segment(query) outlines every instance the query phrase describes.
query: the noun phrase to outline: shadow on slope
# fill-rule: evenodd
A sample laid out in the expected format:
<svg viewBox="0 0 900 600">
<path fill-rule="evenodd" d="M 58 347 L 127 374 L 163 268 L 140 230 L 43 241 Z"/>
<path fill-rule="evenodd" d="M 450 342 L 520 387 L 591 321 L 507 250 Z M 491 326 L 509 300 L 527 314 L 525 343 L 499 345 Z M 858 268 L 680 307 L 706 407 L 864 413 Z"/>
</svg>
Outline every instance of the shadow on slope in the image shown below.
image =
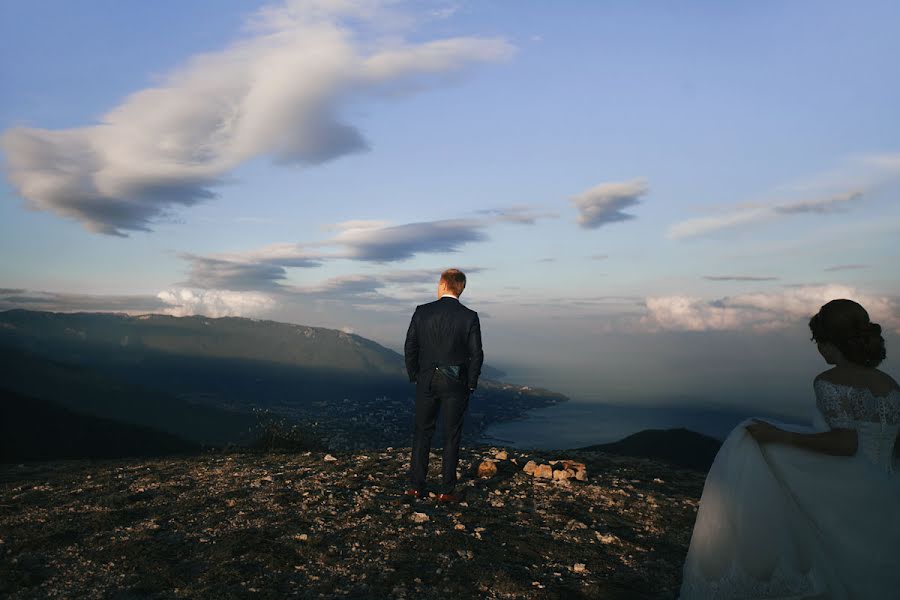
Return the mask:
<svg viewBox="0 0 900 600">
<path fill-rule="evenodd" d="M 127 382 L 87 367 L 69 364 L 17 349 L 0 347 L 0 376 L 6 388 L 18 394 L 51 402 L 79 413 L 135 425 L 140 425 L 173 434 L 196 443 L 215 444 L 246 441 L 255 420 L 251 414 L 233 412 L 188 403 L 163 392 Z"/>
<path fill-rule="evenodd" d="M 6 389 L 0 389 L 0 462 L 69 459 L 99 459 L 133 457 L 147 457 L 177 454 L 194 454 L 200 451 L 200 446 L 171 434 L 146 427 L 78 413 L 50 401 L 25 396 Z"/>
</svg>

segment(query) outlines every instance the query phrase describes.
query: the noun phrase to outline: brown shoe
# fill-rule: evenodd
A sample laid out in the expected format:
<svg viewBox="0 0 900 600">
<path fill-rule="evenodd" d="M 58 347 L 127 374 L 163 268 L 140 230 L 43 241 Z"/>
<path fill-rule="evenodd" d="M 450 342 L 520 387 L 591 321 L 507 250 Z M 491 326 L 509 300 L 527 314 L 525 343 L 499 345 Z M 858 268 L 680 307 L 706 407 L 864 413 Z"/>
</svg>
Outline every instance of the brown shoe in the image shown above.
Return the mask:
<svg viewBox="0 0 900 600">
<path fill-rule="evenodd" d="M 457 504 L 463 500 L 462 496 L 452 493 L 442 493 L 438 495 L 437 499 L 439 503 L 452 504 Z"/>
<path fill-rule="evenodd" d="M 413 488 L 407 489 L 404 493 L 404 495 L 410 498 L 420 499 L 425 496 L 424 492 Z"/>
</svg>

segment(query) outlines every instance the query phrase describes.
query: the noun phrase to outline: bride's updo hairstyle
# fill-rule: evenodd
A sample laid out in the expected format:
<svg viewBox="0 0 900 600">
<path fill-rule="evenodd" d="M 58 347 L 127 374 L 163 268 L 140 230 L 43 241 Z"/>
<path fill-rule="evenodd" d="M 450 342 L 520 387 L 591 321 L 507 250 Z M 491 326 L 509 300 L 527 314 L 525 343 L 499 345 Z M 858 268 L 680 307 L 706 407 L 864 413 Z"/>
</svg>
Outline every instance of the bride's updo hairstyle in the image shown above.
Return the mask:
<svg viewBox="0 0 900 600">
<path fill-rule="evenodd" d="M 837 347 L 846 359 L 856 364 L 868 367 L 877 367 L 886 357 L 885 343 L 881 333 L 881 326 L 870 321 L 868 313 L 860 304 L 848 299 L 837 299 L 829 302 L 820 308 L 819 312 L 810 319 L 809 326 L 812 333 L 812 340 L 818 343 L 830 343 Z"/>
</svg>

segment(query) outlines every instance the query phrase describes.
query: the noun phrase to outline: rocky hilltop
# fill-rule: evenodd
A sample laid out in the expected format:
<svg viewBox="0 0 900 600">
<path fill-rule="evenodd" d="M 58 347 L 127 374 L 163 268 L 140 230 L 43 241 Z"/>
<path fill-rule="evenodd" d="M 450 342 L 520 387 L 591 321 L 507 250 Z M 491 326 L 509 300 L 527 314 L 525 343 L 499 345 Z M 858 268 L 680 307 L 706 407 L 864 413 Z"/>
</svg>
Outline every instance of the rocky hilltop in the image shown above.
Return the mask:
<svg viewBox="0 0 900 600">
<path fill-rule="evenodd" d="M 482 446 L 462 449 L 460 487 L 466 501 L 457 505 L 438 505 L 434 498 L 404 502 L 409 447 L 364 452 L 210 453 L 187 457 L 29 463 L 0 465 L 0 596 L 12 598 L 409 598 L 465 599 L 470 598 L 675 598 L 704 479 L 703 472 L 684 470 L 649 460 L 590 451 L 525 451 Z M 437 481 L 440 460 L 433 451 L 430 478 Z"/>
</svg>

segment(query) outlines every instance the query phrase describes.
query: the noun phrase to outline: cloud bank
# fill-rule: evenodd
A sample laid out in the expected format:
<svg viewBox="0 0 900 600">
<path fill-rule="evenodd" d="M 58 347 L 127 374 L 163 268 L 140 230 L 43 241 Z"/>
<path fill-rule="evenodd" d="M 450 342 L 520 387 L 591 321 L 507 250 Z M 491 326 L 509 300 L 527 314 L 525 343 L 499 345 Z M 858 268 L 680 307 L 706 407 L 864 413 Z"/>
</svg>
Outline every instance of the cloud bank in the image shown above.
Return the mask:
<svg viewBox="0 0 900 600">
<path fill-rule="evenodd" d="M 260 292 L 236 292 L 224 290 L 206 290 L 172 289 L 160 292 L 157 296 L 167 307 L 160 312 L 174 316 L 180 316 L 203 315 L 215 318 L 229 316 L 253 316 L 262 314 L 272 309 L 277 305 L 277 301 L 271 296 Z"/>
<path fill-rule="evenodd" d="M 75 293 L 39 291 L 20 289 L 0 289 L 0 310 L 19 308 L 56 312 L 109 312 L 135 315 L 151 313 L 178 316 L 203 315 L 212 317 L 229 316 L 254 316 L 270 310 L 278 304 L 274 295 L 257 292 L 235 292 L 224 290 L 195 290 L 182 288 L 161 291 L 156 296 L 150 295 L 81 294 Z"/>
<path fill-rule="evenodd" d="M 0 144 L 6 156 L 8 179 L 30 207 L 81 222 L 89 231 L 122 236 L 128 231 L 149 231 L 152 223 L 177 209 L 214 198 L 214 190 L 238 164 L 264 155 L 281 164 L 314 165 L 369 148 L 359 129 L 341 119 L 341 108 L 347 103 L 368 97 L 421 90 L 440 81 L 440 77 L 465 70 L 473 64 L 500 61 L 512 55 L 513 46 L 499 38 L 458 37 L 407 44 L 395 36 L 366 35 L 365 29 L 403 22 L 401 18 L 390 18 L 380 2 L 290 2 L 258 11 L 247 23 L 249 34 L 221 51 L 198 55 L 168 75 L 159 85 L 135 92 L 100 118 L 98 124 L 63 131 L 19 126 L 3 132 Z"/>
<path fill-rule="evenodd" d="M 648 330 L 703 331 L 747 330 L 761 332 L 786 328 L 807 320 L 829 301 L 838 298 L 847 298 L 857 301 L 865 307 L 873 321 L 881 323 L 883 327 L 900 333 L 900 298 L 869 294 L 850 287 L 838 285 L 815 285 L 789 288 L 775 292 L 756 292 L 709 300 L 688 296 L 661 296 L 645 298 L 647 313 L 641 320 L 641 325 Z"/>
<path fill-rule="evenodd" d="M 19 288 L 0 288 L 0 310 L 19 308 L 56 312 L 76 312 L 80 311 L 95 312 L 120 312 L 132 314 L 150 312 L 159 312 L 167 307 L 166 303 L 154 296 L 142 295 L 112 295 L 66 293 L 28 290 Z"/>
</svg>

